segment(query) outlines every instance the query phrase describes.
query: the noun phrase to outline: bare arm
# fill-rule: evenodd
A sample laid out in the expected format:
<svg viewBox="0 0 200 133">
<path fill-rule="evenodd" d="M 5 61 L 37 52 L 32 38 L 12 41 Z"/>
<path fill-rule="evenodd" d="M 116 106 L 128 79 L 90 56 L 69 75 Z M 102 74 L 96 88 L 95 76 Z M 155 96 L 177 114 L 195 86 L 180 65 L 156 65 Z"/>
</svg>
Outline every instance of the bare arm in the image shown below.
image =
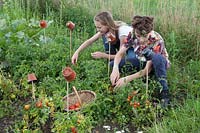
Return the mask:
<svg viewBox="0 0 200 133">
<path fill-rule="evenodd" d="M 124 35 L 119 38 L 120 40 L 120 49 L 121 49 L 123 45 L 124 45 L 126 40 L 127 40 L 127 36 Z"/>
<path fill-rule="evenodd" d="M 152 61 L 148 61 L 144 69 L 134 74 L 130 75 L 125 78 L 127 78 L 127 82 L 129 82 L 135 79 L 145 76 L 147 73 L 148 70 L 148 74 L 152 69 Z"/>
<path fill-rule="evenodd" d="M 108 54 L 104 52 L 97 51 L 93 53 L 91 53 L 91 55 L 92 57 L 98 59 L 99 58 L 110 59 L 108 58 L 113 59 L 115 58 L 115 55 L 110 55 L 110 56 L 109 58 L 109 54 Z"/>
<path fill-rule="evenodd" d="M 149 74 L 152 69 L 152 61 L 148 61 L 144 69 L 138 72 L 128 76 L 121 78 L 117 81 L 115 85 L 117 86 L 115 87 L 119 87 L 123 86 L 129 82 L 135 79 L 145 76 L 147 73 L 148 72 Z"/>
<path fill-rule="evenodd" d="M 72 64 L 76 64 L 76 61 L 77 63 L 79 53 L 93 43 L 101 37 L 103 35 L 99 32 L 96 33 L 96 34 L 91 37 L 91 38 L 87 40 L 83 43 L 82 43 L 80 47 L 76 50 L 71 59 Z"/>
<path fill-rule="evenodd" d="M 120 49 L 114 57 L 114 66 L 115 64 L 117 68 L 121 60 L 125 54 L 128 48 L 127 48 L 123 46 L 125 42 L 123 41 L 125 40 L 127 36 L 121 36 L 120 39 Z"/>
<path fill-rule="evenodd" d="M 113 69 L 111 74 L 110 77 L 110 78 L 112 85 L 115 85 L 116 81 L 118 80 L 120 76 L 118 66 L 121 60 L 125 53 L 128 48 L 124 47 L 121 47 L 120 49 L 115 56 Z"/>
<path fill-rule="evenodd" d="M 79 53 L 80 52 L 93 43 L 101 37 L 103 35 L 99 32 L 97 32 L 97 33 L 83 43 L 81 45 L 75 52 L 75 53 Z"/>
<path fill-rule="evenodd" d="M 115 57 L 115 55 L 110 55 L 109 57 L 109 54 L 103 52 L 97 51 L 98 52 L 91 53 L 91 55 L 92 57 L 97 59 L 101 58 L 108 59 L 114 59 Z M 121 36 L 120 39 L 120 49 L 121 47 L 124 43 L 124 39 L 125 40 L 127 36 Z"/>
</svg>

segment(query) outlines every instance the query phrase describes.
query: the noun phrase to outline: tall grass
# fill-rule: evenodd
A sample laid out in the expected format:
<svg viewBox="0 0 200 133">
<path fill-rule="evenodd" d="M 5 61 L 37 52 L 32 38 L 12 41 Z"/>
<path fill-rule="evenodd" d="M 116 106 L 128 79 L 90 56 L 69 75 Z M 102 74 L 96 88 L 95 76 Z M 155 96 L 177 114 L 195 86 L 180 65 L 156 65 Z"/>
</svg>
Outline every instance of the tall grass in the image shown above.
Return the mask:
<svg viewBox="0 0 200 133">
<path fill-rule="evenodd" d="M 177 26 L 184 25 L 186 29 L 188 26 L 195 27 L 198 23 L 199 25 L 199 19 L 200 15 L 199 14 L 200 2 L 197 0 L 189 1 L 191 0 L 126 0 L 120 1 L 116 0 L 111 1 L 103 0 L 89 0 L 85 1 L 77 0 L 70 0 L 77 4 L 81 4 L 81 5 L 90 9 L 93 13 L 94 14 L 101 10 L 108 10 L 112 11 L 112 13 L 117 15 L 123 20 L 128 21 L 132 21 L 129 19 L 133 17 L 132 16 L 137 14 L 142 15 L 148 15 L 155 16 L 157 21 L 158 19 L 162 20 L 162 28 L 164 29 L 168 29 L 169 25 L 172 26 L 178 30 Z M 63 0 L 64 3 L 65 0 Z"/>
<path fill-rule="evenodd" d="M 192 0 L 122 0 L 124 1 L 116 0 L 111 1 L 105 0 L 89 0 L 85 1 L 79 0 L 46 0 L 48 1 L 42 0 L 41 1 L 35 0 L 14 0 L 14 6 L 17 10 L 21 7 L 25 7 L 26 11 L 31 11 L 38 14 L 41 9 L 43 13 L 47 13 L 48 16 L 53 7 L 58 9 L 63 8 L 68 4 L 75 5 L 77 4 L 89 9 L 90 9 L 92 15 L 94 15 L 98 12 L 102 10 L 110 10 L 118 20 L 119 19 L 130 22 L 133 15 L 149 15 L 154 16 L 158 26 L 164 31 L 168 32 L 170 28 L 176 31 L 193 32 L 197 33 L 199 30 L 198 26 L 200 25 L 200 20 L 199 22 L 200 16 L 200 2 L 197 0 L 190 1 Z M 24 14 L 19 14 L 22 16 Z M 10 0 L 7 1 L 11 2 Z"/>
<path fill-rule="evenodd" d="M 151 133 L 188 133 L 199 133 L 200 131 L 200 124 L 199 126 L 200 119 L 199 121 L 200 113 L 200 104 L 199 99 L 188 99 L 185 104 L 187 106 L 176 108 L 178 109 L 172 109 L 172 111 L 168 114 L 170 114 L 168 118 L 167 118 L 161 123 L 155 123 L 154 128 L 149 129 L 148 132 Z"/>
<path fill-rule="evenodd" d="M 200 50 L 199 43 L 200 35 L 199 37 L 200 31 L 200 2 L 197 0 L 189 1 L 191 0 L 131 0 L 116 1 L 98 0 L 94 0 L 96 1 L 90 0 L 85 1 L 77 0 L 70 0 L 75 3 L 83 6 L 90 9 L 94 16 L 98 12 L 104 10 L 110 10 L 113 14 L 115 19 L 122 20 L 130 23 L 133 15 L 149 15 L 155 17 L 155 30 L 159 31 L 169 43 L 167 47 L 171 50 L 170 55 L 173 55 L 173 58 L 177 58 L 185 61 L 192 59 L 198 60 L 200 56 Z M 184 56 L 184 59 L 178 55 L 181 54 Z"/>
</svg>

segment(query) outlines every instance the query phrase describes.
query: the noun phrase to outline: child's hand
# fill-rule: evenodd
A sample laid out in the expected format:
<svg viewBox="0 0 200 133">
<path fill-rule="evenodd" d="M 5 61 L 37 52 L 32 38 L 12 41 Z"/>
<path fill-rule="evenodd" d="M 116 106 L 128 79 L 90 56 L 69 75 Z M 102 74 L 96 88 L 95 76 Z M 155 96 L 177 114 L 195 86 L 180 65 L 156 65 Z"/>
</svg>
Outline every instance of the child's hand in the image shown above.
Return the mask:
<svg viewBox="0 0 200 133">
<path fill-rule="evenodd" d="M 102 52 L 97 52 L 99 51 L 92 53 L 91 52 L 91 56 L 96 59 L 105 58 L 106 58 L 106 54 Z"/>
<path fill-rule="evenodd" d="M 115 84 L 115 88 L 121 87 L 126 85 L 127 84 L 126 77 L 122 78 L 120 78 Z"/>
<path fill-rule="evenodd" d="M 78 53 L 74 53 L 74 54 L 71 59 L 71 62 L 74 66 L 77 62 L 78 58 Z"/>
<path fill-rule="evenodd" d="M 119 70 L 115 68 L 113 68 L 113 70 L 110 76 L 111 83 L 114 87 L 116 83 L 116 80 L 117 82 L 120 76 L 119 71 Z"/>
</svg>

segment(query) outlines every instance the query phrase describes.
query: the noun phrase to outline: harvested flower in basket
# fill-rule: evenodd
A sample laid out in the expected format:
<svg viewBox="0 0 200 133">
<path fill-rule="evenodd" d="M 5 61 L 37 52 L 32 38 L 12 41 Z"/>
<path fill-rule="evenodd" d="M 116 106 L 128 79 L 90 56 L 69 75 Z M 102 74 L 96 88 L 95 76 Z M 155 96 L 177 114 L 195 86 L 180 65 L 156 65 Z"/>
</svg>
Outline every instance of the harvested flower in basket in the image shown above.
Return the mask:
<svg viewBox="0 0 200 133">
<path fill-rule="evenodd" d="M 76 77 L 76 75 L 75 71 L 70 68 L 71 67 L 66 67 L 62 72 L 65 79 L 69 82 L 73 81 Z"/>
</svg>

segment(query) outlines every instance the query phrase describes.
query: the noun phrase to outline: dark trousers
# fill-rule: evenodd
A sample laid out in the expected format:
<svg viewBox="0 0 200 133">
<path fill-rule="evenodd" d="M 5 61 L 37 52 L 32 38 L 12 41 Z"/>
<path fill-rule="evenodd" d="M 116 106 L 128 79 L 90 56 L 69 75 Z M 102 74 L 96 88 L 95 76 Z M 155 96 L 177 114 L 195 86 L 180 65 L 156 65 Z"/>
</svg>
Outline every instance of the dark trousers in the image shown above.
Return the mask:
<svg viewBox="0 0 200 133">
<path fill-rule="evenodd" d="M 102 38 L 103 40 L 104 48 L 106 53 L 108 54 L 110 53 L 111 55 L 115 55 L 119 49 L 120 45 L 121 44 L 114 44 L 109 46 L 109 44 L 106 38 L 106 37 L 103 36 Z M 126 64 L 128 64 L 126 63 L 131 61 L 129 60 L 134 60 L 136 57 L 134 50 L 134 48 L 129 48 L 126 53 L 126 57 L 122 59 L 119 65 L 119 68 L 121 68 Z M 110 60 L 110 67 L 112 68 L 114 64 L 114 60 Z M 110 52 L 109 50 L 110 48 Z"/>
<path fill-rule="evenodd" d="M 167 77 L 167 62 L 165 58 L 160 54 L 154 54 L 152 58 L 153 69 L 151 74 L 155 75 L 156 79 L 158 80 L 162 87 L 162 90 L 168 90 Z M 133 67 L 138 71 L 144 68 L 146 64 L 145 62 L 141 62 L 140 60 L 136 58 L 130 57 L 131 58 L 122 59 L 119 65 L 119 69 L 128 62 L 130 62 L 132 66 Z M 110 63 L 110 64 L 112 68 L 114 63 L 112 60 Z"/>
</svg>

